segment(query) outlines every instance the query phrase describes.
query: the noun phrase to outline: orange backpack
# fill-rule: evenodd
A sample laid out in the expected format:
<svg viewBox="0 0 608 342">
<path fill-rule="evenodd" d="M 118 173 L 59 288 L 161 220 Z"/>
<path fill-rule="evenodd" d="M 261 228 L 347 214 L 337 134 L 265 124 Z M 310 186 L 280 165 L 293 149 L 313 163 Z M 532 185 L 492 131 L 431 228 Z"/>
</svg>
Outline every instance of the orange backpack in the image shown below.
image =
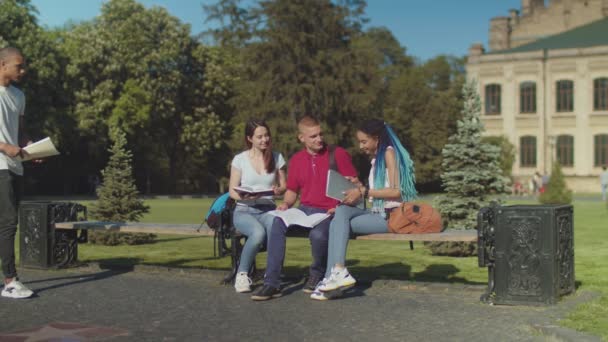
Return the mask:
<svg viewBox="0 0 608 342">
<path fill-rule="evenodd" d="M 438 233 L 442 231 L 441 214 L 430 205 L 423 203 L 405 202 L 391 211 L 388 222 L 389 231 L 400 234 L 413 234 Z"/>
</svg>

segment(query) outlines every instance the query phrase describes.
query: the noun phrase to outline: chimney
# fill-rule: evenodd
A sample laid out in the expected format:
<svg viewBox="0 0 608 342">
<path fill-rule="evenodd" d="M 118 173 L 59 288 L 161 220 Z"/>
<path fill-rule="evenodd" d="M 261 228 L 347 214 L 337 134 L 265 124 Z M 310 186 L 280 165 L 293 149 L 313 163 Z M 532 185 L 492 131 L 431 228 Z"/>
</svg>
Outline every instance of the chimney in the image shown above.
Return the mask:
<svg viewBox="0 0 608 342">
<path fill-rule="evenodd" d="M 469 54 L 467 62 L 470 63 L 477 63 L 482 55 L 486 52 L 485 51 L 482 44 L 480 43 L 474 43 L 470 46 L 469 50 Z"/>
</svg>

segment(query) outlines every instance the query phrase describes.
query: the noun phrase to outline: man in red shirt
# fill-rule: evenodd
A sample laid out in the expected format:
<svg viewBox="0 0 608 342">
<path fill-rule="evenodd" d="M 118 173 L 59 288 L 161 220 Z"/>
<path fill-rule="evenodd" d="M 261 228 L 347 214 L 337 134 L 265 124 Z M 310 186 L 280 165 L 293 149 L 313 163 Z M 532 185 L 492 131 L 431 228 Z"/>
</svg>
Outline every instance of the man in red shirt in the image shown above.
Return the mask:
<svg viewBox="0 0 608 342">
<path fill-rule="evenodd" d="M 332 214 L 339 202 L 326 196 L 326 184 L 330 161 L 330 152 L 323 140 L 323 135 L 320 124 L 316 119 L 307 115 L 298 121 L 298 138 L 305 146 L 289 160 L 288 169 L 287 190 L 284 196 L 284 202 L 276 209 L 285 210 L 296 204 L 298 193 L 301 197 L 299 209 L 303 211 L 308 215 L 327 212 Z M 253 293 L 252 300 L 266 300 L 281 296 L 280 283 L 280 275 L 285 254 L 285 248 L 287 227 L 281 219 L 275 217 L 268 241 L 268 254 L 264 285 Z M 332 218 L 328 218 L 314 227 L 309 234 L 313 261 L 310 267 L 308 280 L 304 288 L 304 292 L 312 292 L 325 273 L 328 249 L 329 225 Z M 350 155 L 343 148 L 335 147 L 334 156 L 338 170 L 343 176 L 356 177 L 356 171 L 352 163 Z"/>
</svg>

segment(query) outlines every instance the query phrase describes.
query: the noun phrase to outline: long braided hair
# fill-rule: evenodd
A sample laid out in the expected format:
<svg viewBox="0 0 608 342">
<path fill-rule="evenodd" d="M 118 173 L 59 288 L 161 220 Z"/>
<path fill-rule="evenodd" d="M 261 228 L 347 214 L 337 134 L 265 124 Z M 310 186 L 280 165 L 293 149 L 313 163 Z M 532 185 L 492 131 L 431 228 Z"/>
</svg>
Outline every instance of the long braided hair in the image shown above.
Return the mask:
<svg viewBox="0 0 608 342">
<path fill-rule="evenodd" d="M 405 149 L 389 124 L 381 120 L 376 119 L 372 119 L 364 122 L 359 126 L 358 130 L 363 133 L 378 139 L 378 145 L 375 157 L 374 168 L 374 189 L 381 189 L 385 187 L 386 177 L 386 165 L 385 154 L 388 147 L 394 148 L 399 174 L 399 188 L 402 201 L 410 201 L 417 197 L 417 193 L 415 186 L 415 174 L 413 162 L 407 150 Z M 374 198 L 372 209 L 383 211 L 385 200 Z"/>
</svg>

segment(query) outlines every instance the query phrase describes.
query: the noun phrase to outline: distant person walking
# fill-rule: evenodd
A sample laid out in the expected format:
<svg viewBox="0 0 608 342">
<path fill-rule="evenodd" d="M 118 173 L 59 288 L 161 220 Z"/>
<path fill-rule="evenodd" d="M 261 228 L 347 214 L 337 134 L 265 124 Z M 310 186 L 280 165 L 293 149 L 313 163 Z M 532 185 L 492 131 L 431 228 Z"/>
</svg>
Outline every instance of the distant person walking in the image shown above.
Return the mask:
<svg viewBox="0 0 608 342">
<path fill-rule="evenodd" d="M 534 189 L 533 193 L 534 195 L 538 195 L 542 186 L 542 178 L 539 172 L 535 172 L 534 176 L 533 177 L 533 181 Z"/>
<path fill-rule="evenodd" d="M 606 166 L 603 166 L 603 170 L 601 174 L 600 175 L 600 181 L 602 193 L 602 200 L 605 201 L 606 201 L 607 197 L 608 185 L 608 172 Z"/>
<path fill-rule="evenodd" d="M 18 49 L 9 47 L 0 49 L 0 256 L 4 278 L 4 286 L 1 292 L 1 297 L 16 298 L 28 298 L 34 293 L 25 286 L 18 280 L 15 262 L 15 237 L 17 229 L 18 215 L 18 208 L 23 171 L 23 167 L 19 158 L 28 155 L 25 151 L 21 149 L 19 141 L 30 143 L 26 138 L 24 132 L 23 118 L 25 106 L 25 95 L 11 83 L 17 82 L 25 74 L 25 60 L 21 53 Z"/>
</svg>

